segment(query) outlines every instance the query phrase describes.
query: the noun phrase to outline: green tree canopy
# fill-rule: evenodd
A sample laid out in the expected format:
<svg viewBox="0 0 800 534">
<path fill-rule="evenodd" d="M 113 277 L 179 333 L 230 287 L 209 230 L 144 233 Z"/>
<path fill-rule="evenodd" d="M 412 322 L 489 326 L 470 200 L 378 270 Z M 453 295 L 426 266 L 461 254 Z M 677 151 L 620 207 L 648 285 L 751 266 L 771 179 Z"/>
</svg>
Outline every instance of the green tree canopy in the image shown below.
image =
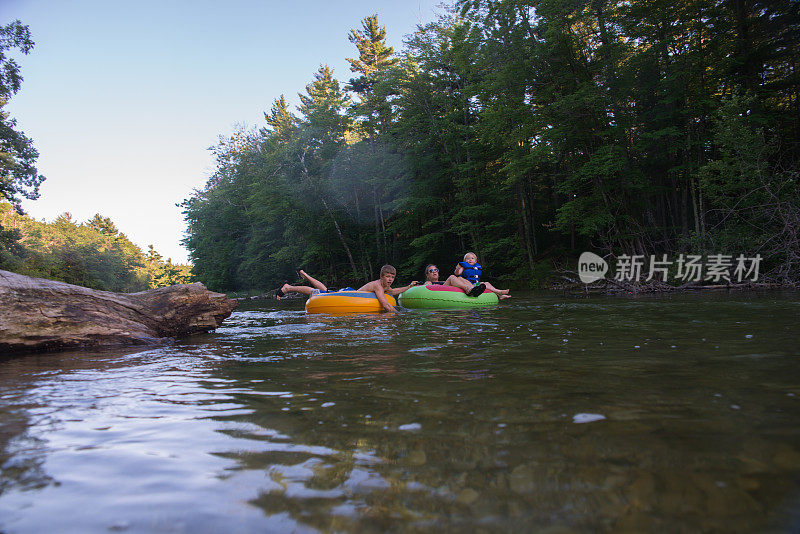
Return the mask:
<svg viewBox="0 0 800 534">
<path fill-rule="evenodd" d="M 28 27 L 17 20 L 0 28 L 0 198 L 10 202 L 19 209 L 21 198 L 34 199 L 39 197 L 38 188 L 45 178 L 39 174 L 35 165 L 39 152 L 34 148 L 32 140 L 16 129 L 16 122 L 4 109 L 11 97 L 19 91 L 22 81 L 19 66 L 14 59 L 7 56 L 8 51 L 15 49 L 27 55 L 34 46 Z"/>
<path fill-rule="evenodd" d="M 298 264 L 328 280 L 352 284 L 376 274 L 376 265 L 394 263 L 404 275 L 418 276 L 424 264 L 434 262 L 446 269 L 468 250 L 477 252 L 488 276 L 510 277 L 527 284 L 550 264 L 563 263 L 587 248 L 610 254 L 762 254 L 766 276 L 785 281 L 800 279 L 800 194 L 798 172 L 800 165 L 800 3 L 792 0 L 688 0 L 682 3 L 665 0 L 461 0 L 434 22 L 417 27 L 398 55 L 386 44 L 386 31 L 372 14 L 347 36 L 359 54 L 347 59 L 355 76 L 343 90 L 327 67 L 321 68 L 301 96 L 296 118 L 282 96 L 265 116 L 268 124 L 245 150 L 223 160 L 205 189 L 187 201 L 188 243 L 199 276 L 241 289 L 281 283 Z"/>
</svg>

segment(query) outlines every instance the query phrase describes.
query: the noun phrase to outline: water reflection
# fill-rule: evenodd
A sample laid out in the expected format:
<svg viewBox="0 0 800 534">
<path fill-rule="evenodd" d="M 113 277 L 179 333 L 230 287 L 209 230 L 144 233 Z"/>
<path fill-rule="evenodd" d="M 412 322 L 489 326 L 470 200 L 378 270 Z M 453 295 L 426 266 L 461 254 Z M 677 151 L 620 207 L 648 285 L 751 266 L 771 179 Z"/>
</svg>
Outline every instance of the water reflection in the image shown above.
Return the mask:
<svg viewBox="0 0 800 534">
<path fill-rule="evenodd" d="M 560 298 L 537 296 L 492 309 L 450 313 L 414 312 L 399 316 L 311 316 L 271 303 L 246 306 L 215 334 L 144 352 L 77 353 L 18 359 L 0 364 L 0 438 L 3 451 L 0 493 L 0 527 L 20 532 L 53 530 L 55 518 L 77 530 L 171 531 L 260 530 L 383 531 L 387 530 L 504 531 L 729 531 L 792 530 L 800 467 L 800 372 L 796 365 L 795 298 L 697 299 L 693 297 L 637 300 L 598 299 L 564 302 Z"/>
<path fill-rule="evenodd" d="M 51 381 L 53 377 L 65 373 L 84 371 L 91 366 L 81 358 L 82 352 L 64 352 L 56 354 L 36 355 L 21 355 L 0 360 L 2 391 L 0 398 L 0 452 L 0 495 L 12 488 L 27 490 L 40 489 L 54 482 L 52 478 L 43 468 L 48 450 L 46 440 L 39 436 L 41 429 L 54 430 L 58 428 L 58 418 L 53 416 L 56 409 L 45 401 L 44 397 L 60 394 L 52 390 Z M 108 358 L 111 366 L 115 358 L 122 357 L 135 351 L 127 348 L 118 350 L 96 351 L 95 356 L 100 359 Z"/>
</svg>

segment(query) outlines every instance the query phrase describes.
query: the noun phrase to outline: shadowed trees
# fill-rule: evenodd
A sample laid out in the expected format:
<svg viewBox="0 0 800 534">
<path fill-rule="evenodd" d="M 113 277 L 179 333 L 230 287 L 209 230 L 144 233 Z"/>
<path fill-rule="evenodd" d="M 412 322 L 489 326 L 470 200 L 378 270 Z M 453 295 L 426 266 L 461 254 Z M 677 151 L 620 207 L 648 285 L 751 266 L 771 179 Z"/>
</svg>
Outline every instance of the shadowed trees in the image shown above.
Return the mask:
<svg viewBox="0 0 800 534">
<path fill-rule="evenodd" d="M 372 14 L 348 35 L 359 55 L 347 59 L 355 76 L 342 91 L 329 70 L 320 69 L 302 97 L 295 117 L 282 96 L 267 115 L 267 127 L 255 133 L 245 152 L 221 164 L 204 191 L 187 200 L 188 245 L 195 260 L 196 274 L 214 287 L 228 289 L 275 285 L 290 275 L 297 263 L 332 280 L 368 278 L 382 262 L 396 263 L 404 275 L 417 274 L 425 263 L 451 264 L 468 249 L 476 249 L 490 276 L 504 275 L 528 282 L 548 263 L 591 249 L 610 254 L 762 254 L 768 276 L 795 283 L 800 275 L 798 161 L 800 4 L 787 0 L 711 0 L 628 2 L 605 0 L 462 0 L 436 21 L 417 28 L 397 54 L 386 43 L 386 31 Z M 221 204 L 241 202 L 233 214 Z"/>
</svg>

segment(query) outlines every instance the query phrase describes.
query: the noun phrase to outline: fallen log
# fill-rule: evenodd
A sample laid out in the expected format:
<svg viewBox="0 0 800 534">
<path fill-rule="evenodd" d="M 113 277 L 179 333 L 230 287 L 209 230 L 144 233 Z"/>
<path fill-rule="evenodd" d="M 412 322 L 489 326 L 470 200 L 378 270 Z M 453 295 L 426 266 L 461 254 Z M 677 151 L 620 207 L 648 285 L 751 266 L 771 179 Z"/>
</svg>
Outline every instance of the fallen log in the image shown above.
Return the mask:
<svg viewBox="0 0 800 534">
<path fill-rule="evenodd" d="M 35 278 L 0 270 L 0 355 L 5 353 L 54 350 L 88 346 L 158 343 L 166 339 L 210 331 L 217 328 L 235 309 L 237 302 L 222 294 L 209 291 L 200 283 L 177 285 L 135 293 L 126 294 L 101 291 L 50 280 Z"/>
</svg>

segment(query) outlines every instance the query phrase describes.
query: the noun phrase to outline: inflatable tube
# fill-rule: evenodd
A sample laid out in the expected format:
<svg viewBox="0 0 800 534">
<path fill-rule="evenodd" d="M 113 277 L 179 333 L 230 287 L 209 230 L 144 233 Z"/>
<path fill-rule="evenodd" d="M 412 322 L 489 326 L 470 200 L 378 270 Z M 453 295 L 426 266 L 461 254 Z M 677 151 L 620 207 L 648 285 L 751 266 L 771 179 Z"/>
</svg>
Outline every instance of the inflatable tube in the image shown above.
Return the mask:
<svg viewBox="0 0 800 534">
<path fill-rule="evenodd" d="M 377 298 L 375 292 L 359 291 L 339 291 L 332 293 L 323 293 L 310 297 L 306 302 L 305 307 L 306 313 L 326 313 L 330 314 L 353 313 L 373 313 L 382 312 L 383 308 Z M 397 305 L 394 297 L 388 294 L 385 294 L 387 301 L 393 306 Z"/>
<path fill-rule="evenodd" d="M 468 297 L 462 289 L 444 285 L 414 286 L 402 293 L 399 297 L 400 305 L 407 308 L 465 308 L 489 306 L 498 304 L 499 300 L 497 295 L 486 289 L 483 294 L 477 297 Z"/>
</svg>

